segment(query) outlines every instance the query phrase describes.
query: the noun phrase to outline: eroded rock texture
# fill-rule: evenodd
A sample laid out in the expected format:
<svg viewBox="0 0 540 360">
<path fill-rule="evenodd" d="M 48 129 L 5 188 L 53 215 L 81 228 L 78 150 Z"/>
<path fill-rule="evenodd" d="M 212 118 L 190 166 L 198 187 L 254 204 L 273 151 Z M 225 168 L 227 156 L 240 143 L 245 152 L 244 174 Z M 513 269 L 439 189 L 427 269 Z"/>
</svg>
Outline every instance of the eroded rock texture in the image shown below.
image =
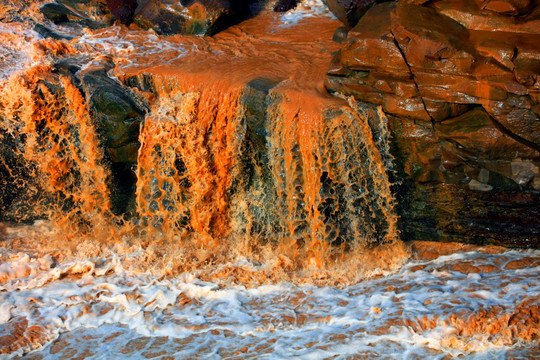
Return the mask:
<svg viewBox="0 0 540 360">
<path fill-rule="evenodd" d="M 538 246 L 540 239 L 540 170 L 540 6 L 538 1 L 475 1 L 453 0 L 427 1 L 404 0 L 379 4 L 371 8 L 350 31 L 342 49 L 336 54 L 329 69 L 326 85 L 328 90 L 381 106 L 390 117 L 395 152 L 404 182 L 399 190 L 402 208 L 402 228 L 406 238 L 424 238 L 457 239 L 463 237 L 472 241 L 493 241 L 509 245 Z"/>
</svg>

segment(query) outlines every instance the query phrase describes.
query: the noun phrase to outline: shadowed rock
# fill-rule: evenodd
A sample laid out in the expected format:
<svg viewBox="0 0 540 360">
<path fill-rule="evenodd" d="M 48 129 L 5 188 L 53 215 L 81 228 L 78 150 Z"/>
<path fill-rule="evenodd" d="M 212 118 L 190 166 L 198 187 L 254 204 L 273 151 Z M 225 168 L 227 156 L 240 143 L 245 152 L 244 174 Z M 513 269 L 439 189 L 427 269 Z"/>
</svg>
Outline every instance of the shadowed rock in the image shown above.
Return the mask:
<svg viewBox="0 0 540 360">
<path fill-rule="evenodd" d="M 278 12 L 286 12 L 296 7 L 298 3 L 298 0 L 279 0 L 274 7 L 273 11 Z"/>
<path fill-rule="evenodd" d="M 540 221 L 537 205 L 540 186 L 540 130 L 539 83 L 540 65 L 539 8 L 528 1 L 487 1 L 443 0 L 432 2 L 417 0 L 404 0 L 376 5 L 367 11 L 354 28 L 350 30 L 342 48 L 334 58 L 328 72 L 326 86 L 329 91 L 353 96 L 359 100 L 379 105 L 390 115 L 393 143 L 393 151 L 403 184 L 397 191 L 400 202 L 404 238 L 454 240 L 480 242 L 490 241 L 511 246 L 538 247 L 540 243 L 540 230 L 532 225 Z"/>
<path fill-rule="evenodd" d="M 122 23 L 127 25 L 133 22 L 133 18 L 138 4 L 137 0 L 107 0 L 107 5 L 110 11 L 114 16 L 117 19 Z"/>
<path fill-rule="evenodd" d="M 96 29 L 110 26 L 113 22 L 113 17 L 103 2 L 96 0 L 87 1 L 75 0 L 57 0 L 56 2 L 44 4 L 40 9 L 41 13 L 47 18 L 56 24 L 68 25 L 76 28 L 85 27 Z M 57 38 L 61 38 L 64 36 L 46 30 L 46 27 L 40 24 L 36 24 L 42 26 L 38 29 L 43 36 Z"/>
<path fill-rule="evenodd" d="M 378 0 L 324 0 L 324 2 L 336 17 L 346 25 L 349 27 L 354 27 L 362 16 L 374 5 L 384 1 Z"/>
<path fill-rule="evenodd" d="M 152 0 L 142 2 L 135 14 L 134 22 L 143 29 L 152 29 L 158 33 L 163 35 L 184 34 L 190 34 L 204 36 L 209 36 L 217 33 L 232 25 L 236 24 L 247 18 L 251 13 L 250 4 L 257 2 L 254 0 L 190 0 L 183 1 L 169 0 Z"/>
</svg>

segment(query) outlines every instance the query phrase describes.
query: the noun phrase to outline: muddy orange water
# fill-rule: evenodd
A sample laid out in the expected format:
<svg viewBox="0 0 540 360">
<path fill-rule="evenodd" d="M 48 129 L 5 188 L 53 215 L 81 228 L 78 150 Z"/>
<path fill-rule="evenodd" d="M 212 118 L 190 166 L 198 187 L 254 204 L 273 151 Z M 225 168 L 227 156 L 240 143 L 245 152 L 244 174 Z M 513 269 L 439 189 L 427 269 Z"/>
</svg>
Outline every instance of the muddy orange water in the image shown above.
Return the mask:
<svg viewBox="0 0 540 360">
<path fill-rule="evenodd" d="M 2 62 L 0 66 L 0 183 L 8 204 L 1 209 L 3 218 L 23 223 L 0 224 L 0 358 L 278 358 L 446 358 L 467 356 L 479 359 L 538 356 L 539 252 L 428 243 L 405 244 L 400 241 L 388 175 L 392 168 L 386 117 L 381 110 L 325 93 L 323 82 L 332 54 L 341 46 L 330 39 L 340 23 L 323 10 L 319 1 L 305 1 L 302 9 L 285 15 L 266 11 L 209 39 L 190 36 L 160 37 L 151 32 L 117 26 L 91 31 L 47 24 L 54 30 L 73 36 L 72 40 L 43 39 L 30 29 L 27 19 L 43 21 L 36 2 L 2 4 L 0 32 Z M 99 69 L 129 88 L 134 99 L 148 109 L 141 124 L 132 167 L 133 191 L 123 214 L 115 209 L 114 165 L 86 95 L 78 86 L 82 76 Z M 59 59 L 81 64 L 75 77 L 56 70 Z"/>
<path fill-rule="evenodd" d="M 314 266 L 320 269 L 337 260 L 362 258 L 365 247 L 383 243 L 382 252 L 395 245 L 398 254 L 402 254 L 387 174 L 389 170 L 386 119 L 382 112 L 328 94 L 323 86 L 327 65 L 339 45 L 331 40 L 339 22 L 327 15 L 306 17 L 291 25 L 283 21 L 283 16 L 264 10 L 258 15 L 211 38 L 184 36 L 159 37 L 150 32 L 116 26 L 92 32 L 88 30 L 73 40 L 35 39 L 32 43 L 31 62 L 24 71 L 15 72 L 3 83 L 4 95 L 1 107 L 7 133 L 15 137 L 17 152 L 31 171 L 25 184 L 26 202 L 33 204 L 12 210 L 18 218 L 42 216 L 52 220 L 63 238 L 80 239 L 83 234 L 99 235 L 105 243 L 121 238 L 120 233 L 140 234 L 143 242 L 172 241 L 171 247 L 203 247 L 203 260 L 232 247 L 248 254 L 270 248 L 287 257 L 292 269 Z M 110 170 L 86 101 L 68 76 L 59 74 L 51 64 L 59 58 L 72 60 L 78 56 L 91 57 L 78 73 L 79 78 L 96 69 L 103 69 L 134 88 L 135 95 L 150 108 L 141 127 L 136 167 L 135 217 L 123 218 L 111 213 Z"/>
</svg>

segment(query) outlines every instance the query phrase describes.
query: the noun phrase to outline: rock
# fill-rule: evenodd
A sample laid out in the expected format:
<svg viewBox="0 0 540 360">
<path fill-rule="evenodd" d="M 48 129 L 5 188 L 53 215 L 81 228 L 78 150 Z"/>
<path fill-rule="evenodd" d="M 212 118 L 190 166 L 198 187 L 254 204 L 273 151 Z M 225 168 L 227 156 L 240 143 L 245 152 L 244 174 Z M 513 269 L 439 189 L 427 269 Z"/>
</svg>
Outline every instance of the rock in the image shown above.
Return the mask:
<svg viewBox="0 0 540 360">
<path fill-rule="evenodd" d="M 382 1 L 376 0 L 324 0 L 324 2 L 335 16 L 347 26 L 351 28 L 355 26 L 361 17 L 375 4 Z"/>
<path fill-rule="evenodd" d="M 427 124 L 423 125 L 404 118 L 390 117 L 390 126 L 392 133 L 392 150 L 401 184 L 397 186 L 398 210 L 401 217 L 400 227 L 403 239 L 437 239 L 443 241 L 463 241 L 475 243 L 495 243 L 507 246 L 536 247 L 540 244 L 540 230 L 529 225 L 540 221 L 540 212 L 534 204 L 540 200 L 540 194 L 533 190 L 538 177 L 540 154 L 502 133 L 483 109 L 477 108 L 456 118 L 436 124 L 436 131 Z"/>
<path fill-rule="evenodd" d="M 47 18 L 56 24 L 69 25 L 77 25 L 94 29 L 96 29 L 110 26 L 114 20 L 112 16 L 109 12 L 104 3 L 98 0 L 87 1 L 77 0 L 58 0 L 57 2 L 44 4 L 40 9 L 41 13 Z"/>
<path fill-rule="evenodd" d="M 476 163 L 482 163 L 482 167 L 486 167 L 492 171 L 498 172 L 512 179 L 512 174 L 503 168 L 502 162 L 507 162 L 508 166 L 515 158 L 534 159 L 540 157 L 540 153 L 504 134 L 493 121 L 491 117 L 481 108 L 477 108 L 458 117 L 446 120 L 440 123 L 436 124 L 435 128 L 439 139 L 443 142 L 449 141 L 455 148 L 451 150 L 451 153 L 460 154 L 459 158 L 461 163 L 465 162 L 470 165 Z M 491 162 L 499 167 L 491 167 L 487 164 Z"/>
<path fill-rule="evenodd" d="M 273 9 L 274 12 L 286 12 L 296 7 L 298 3 L 298 0 L 279 0 L 276 4 Z"/>
<path fill-rule="evenodd" d="M 329 70 L 325 85 L 329 91 L 353 95 L 360 100 L 376 104 L 382 105 L 386 112 L 398 115 L 420 118 L 426 121 L 430 120 L 415 83 L 411 72 L 396 42 L 391 30 L 392 21 L 391 16 L 396 7 L 395 3 L 389 2 L 372 7 L 349 33 L 342 49 L 334 58 Z"/>
<path fill-rule="evenodd" d="M 540 33 L 540 17 L 536 16 L 540 10 L 537 4 L 530 14 L 522 19 L 516 17 L 499 14 L 491 11 L 483 11 L 481 7 L 483 3 L 482 1 L 456 0 L 444 0 L 433 2 L 431 6 L 440 14 L 447 16 L 458 22 L 469 30 L 510 32 L 511 33 L 534 34 Z"/>
<path fill-rule="evenodd" d="M 480 182 L 474 179 L 470 179 L 472 180 L 469 182 L 468 186 L 470 190 L 481 191 L 491 191 L 493 188 L 493 186 Z"/>
<path fill-rule="evenodd" d="M 147 110 L 146 106 L 128 89 L 108 76 L 105 69 L 96 69 L 87 72 L 83 75 L 81 81 L 92 116 L 98 121 L 100 130 L 105 138 L 105 145 L 112 161 L 116 163 L 136 163 L 137 158 L 139 129 Z"/>
<path fill-rule="evenodd" d="M 350 31 L 342 49 L 335 57 L 329 70 L 326 86 L 329 91 L 353 95 L 361 100 L 382 105 L 385 111 L 396 115 L 413 117 L 426 121 L 430 120 L 441 121 L 445 118 L 455 116 L 467 110 L 470 105 L 483 104 L 493 116 L 504 112 L 499 105 L 516 95 L 536 102 L 539 92 L 536 88 L 538 73 L 540 69 L 538 44 L 540 40 L 535 34 L 511 33 L 507 27 L 490 33 L 468 29 L 460 21 L 438 13 L 440 9 L 451 10 L 450 4 L 459 5 L 458 0 L 437 2 L 439 8 L 414 5 L 422 2 L 411 1 L 379 4 L 370 9 L 354 29 Z M 536 123 L 533 107 L 529 104 L 523 108 L 516 109 L 510 106 L 503 117 L 511 118 L 510 113 L 525 115 L 528 120 L 524 121 L 529 129 L 534 128 Z M 465 9 L 477 9 L 475 4 L 469 4 Z M 529 100 L 523 99 L 522 105 Z M 530 137 L 521 136 L 529 141 Z"/>
<path fill-rule="evenodd" d="M 512 15 L 514 16 L 525 13 L 529 11 L 531 6 L 531 0 L 489 0 L 484 2 L 483 9 L 507 15 Z"/>
<path fill-rule="evenodd" d="M 13 221 L 18 219 L 10 210 L 10 206 L 26 193 L 31 186 L 29 186 L 32 175 L 32 167 L 24 160 L 23 155 L 13 150 L 17 148 L 17 139 L 7 131 L 0 127 L 0 187 L 2 190 L 0 193 L 0 221 Z"/>
<path fill-rule="evenodd" d="M 69 20 L 68 16 L 77 17 L 77 15 L 68 9 L 68 8 L 61 4 L 53 3 L 49 3 L 43 5 L 40 10 L 43 15 L 50 20 L 56 24 L 62 23 L 64 22 L 68 22 Z"/>
<path fill-rule="evenodd" d="M 391 14 L 396 8 L 395 3 L 389 2 L 377 6 L 373 8 L 368 12 L 368 16 L 364 17 L 349 33 L 350 40 L 343 46 L 341 53 L 341 64 L 352 70 L 375 70 L 379 72 L 384 72 L 399 77 L 406 77 L 410 76 L 409 68 L 398 47 L 391 29 L 392 23 Z"/>
<path fill-rule="evenodd" d="M 210 36 L 230 26 L 240 22 L 246 18 L 251 14 L 250 5 L 256 0 L 242 0 L 238 1 L 228 0 L 194 0 L 189 1 L 167 0 L 159 1 L 155 0 L 151 0 L 140 4 L 136 11 L 134 22 L 143 29 L 153 29 L 159 34 L 165 35 L 180 34 L 190 34 L 204 36 Z"/>
<path fill-rule="evenodd" d="M 56 32 L 41 24 L 35 24 L 34 28 L 34 32 L 35 31 L 45 38 L 52 38 L 58 40 L 70 40 L 74 37 L 67 35 Z"/>
<path fill-rule="evenodd" d="M 114 16 L 117 19 L 122 23 L 128 25 L 133 21 L 134 14 L 138 4 L 138 0 L 107 0 L 107 6 L 110 11 Z"/>
<path fill-rule="evenodd" d="M 521 96 L 511 95 L 504 101 L 490 101 L 485 103 L 484 107 L 489 114 L 503 127 L 510 133 L 521 139 L 520 141 L 540 152 L 540 115 L 536 113 L 528 96 Z"/>
<path fill-rule="evenodd" d="M 146 104 L 130 89 L 108 76 L 107 73 L 114 65 L 109 58 L 91 58 L 84 56 L 77 56 L 59 60 L 53 65 L 54 73 L 70 77 L 72 82 L 84 95 L 92 120 L 96 125 L 96 129 L 100 136 L 101 144 L 105 151 L 105 156 L 110 175 L 107 181 L 107 186 L 110 191 L 111 211 L 116 214 L 133 215 L 135 202 L 135 189 L 136 179 L 132 167 L 137 161 L 139 146 L 139 130 L 148 110 Z"/>
<path fill-rule="evenodd" d="M 347 39 L 348 31 L 346 27 L 340 27 L 338 28 L 337 28 L 333 36 L 332 40 L 339 43 L 342 43 Z"/>
</svg>

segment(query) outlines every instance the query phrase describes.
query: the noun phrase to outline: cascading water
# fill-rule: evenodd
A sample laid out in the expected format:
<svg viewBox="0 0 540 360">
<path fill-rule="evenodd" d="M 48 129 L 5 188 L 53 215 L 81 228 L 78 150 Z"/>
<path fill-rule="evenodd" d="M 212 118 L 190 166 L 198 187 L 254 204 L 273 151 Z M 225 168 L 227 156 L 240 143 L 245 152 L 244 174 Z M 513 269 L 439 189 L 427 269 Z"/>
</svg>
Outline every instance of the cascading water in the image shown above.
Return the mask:
<svg viewBox="0 0 540 360">
<path fill-rule="evenodd" d="M 339 45 L 330 40 L 339 23 L 319 6 L 307 13 L 303 7 L 284 15 L 265 12 L 210 38 L 182 36 L 161 37 L 147 31 L 116 26 L 80 31 L 51 25 L 64 39 L 42 39 L 22 25 L 1 25 L 0 41 L 12 44 L 0 69 L 0 217 L 10 225 L 0 224 L 0 358 L 30 358 L 197 358 L 322 358 L 356 356 L 373 358 L 400 353 L 414 357 L 470 355 L 481 359 L 534 353 L 537 332 L 538 253 L 458 247 L 448 252 L 463 252 L 433 259 L 429 253 L 434 248 L 442 254 L 446 247 L 434 244 L 408 246 L 400 242 L 389 175 L 393 169 L 386 115 L 378 108 L 346 98 L 330 96 L 322 86 L 328 64 Z"/>
<path fill-rule="evenodd" d="M 319 90 L 323 81 L 313 78 L 314 71 L 322 79 L 319 63 L 305 59 L 311 47 L 299 34 L 273 32 L 269 39 L 249 40 L 241 31 L 227 33 L 205 42 L 196 38 L 175 38 L 177 50 L 171 55 L 173 46 L 165 47 L 166 56 L 177 56 L 163 69 L 152 69 L 153 63 L 129 63 L 118 70 L 127 83 L 138 89 L 151 105 L 140 127 L 138 156 L 134 165 L 136 190 L 129 201 L 136 204 L 135 215 L 125 219 L 144 236 L 183 234 L 210 251 L 215 245 L 233 246 L 241 236 L 249 247 L 270 246 L 290 257 L 296 269 L 314 265 L 319 269 L 343 252 L 360 252 L 367 246 L 399 241 L 385 162 L 387 144 L 376 140 L 369 124 L 383 124 L 379 139 L 385 138 L 384 114 L 365 110 L 359 105 L 326 95 Z M 36 199 L 26 197 L 28 217 L 46 216 L 69 225 L 104 228 L 117 226 L 121 219 L 113 220 L 111 200 L 120 185 L 113 175 L 118 151 L 110 146 L 120 135 L 112 136 L 105 132 L 118 126 L 96 114 L 92 90 L 100 86 L 87 76 L 108 68 L 107 61 L 96 59 L 85 65 L 73 76 L 62 75 L 62 65 L 32 67 L 22 75 L 15 75 L 6 85 L 6 91 L 15 96 L 3 98 L 1 106 L 5 130 L 19 144 L 21 157 L 35 169 L 40 180 L 34 184 Z M 273 44 L 290 36 L 298 37 L 298 49 L 284 49 Z M 224 52 L 237 51 L 238 64 L 220 65 Z M 67 56 L 78 51 L 61 41 L 53 44 Z M 135 43 L 144 42 L 146 34 L 126 34 L 119 35 Z M 277 58 L 270 65 L 260 62 L 267 49 Z M 105 44 L 100 38 L 105 32 L 83 42 L 91 44 Z M 195 49 L 190 53 L 181 53 L 191 42 Z M 76 87 L 79 80 L 87 87 L 83 93 Z M 207 67 L 197 62 L 200 57 L 206 57 Z M 279 64 L 287 55 L 290 65 Z M 333 43 L 321 41 L 319 46 L 328 47 Z M 137 55 L 152 54 L 152 48 Z"/>
</svg>

